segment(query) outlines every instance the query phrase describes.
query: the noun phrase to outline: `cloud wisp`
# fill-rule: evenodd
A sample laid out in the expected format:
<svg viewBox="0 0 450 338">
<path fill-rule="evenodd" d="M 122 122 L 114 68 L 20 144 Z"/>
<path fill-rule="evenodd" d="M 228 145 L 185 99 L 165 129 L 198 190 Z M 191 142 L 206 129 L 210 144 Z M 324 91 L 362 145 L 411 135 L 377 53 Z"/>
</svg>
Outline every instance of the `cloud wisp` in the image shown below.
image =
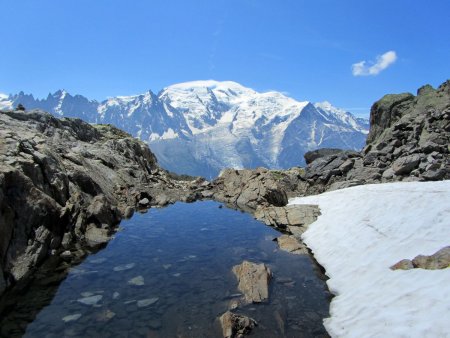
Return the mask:
<svg viewBox="0 0 450 338">
<path fill-rule="evenodd" d="M 397 59 L 397 55 L 395 51 L 389 51 L 385 53 L 376 57 L 376 62 L 370 61 L 363 61 L 356 63 L 352 65 L 352 74 L 355 76 L 373 76 L 377 75 L 382 71 L 394 63 Z"/>
</svg>

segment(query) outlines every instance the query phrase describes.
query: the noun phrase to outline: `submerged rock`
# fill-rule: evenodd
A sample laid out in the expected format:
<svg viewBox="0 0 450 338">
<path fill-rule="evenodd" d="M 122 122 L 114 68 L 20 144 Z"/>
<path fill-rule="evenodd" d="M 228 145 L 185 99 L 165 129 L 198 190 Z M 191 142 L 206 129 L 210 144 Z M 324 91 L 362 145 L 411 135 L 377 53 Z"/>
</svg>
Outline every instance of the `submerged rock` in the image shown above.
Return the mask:
<svg viewBox="0 0 450 338">
<path fill-rule="evenodd" d="M 78 302 L 84 304 L 84 305 L 93 306 L 97 305 L 100 300 L 102 300 L 103 296 L 101 295 L 94 295 L 96 296 L 91 296 L 83 298 L 77 300 Z"/>
<path fill-rule="evenodd" d="M 245 300 L 248 302 L 253 302 L 257 303 L 269 299 L 269 284 L 272 274 L 269 268 L 264 263 L 256 264 L 248 261 L 244 261 L 239 265 L 234 266 L 232 270 L 239 282 L 238 288 L 244 295 Z"/>
<path fill-rule="evenodd" d="M 286 235 L 282 235 L 276 239 L 280 249 L 294 254 L 307 254 L 309 253 L 307 247 L 303 244 L 297 239 L 293 236 Z"/>
<path fill-rule="evenodd" d="M 145 285 L 144 278 L 144 277 L 140 275 L 140 276 L 135 277 L 129 280 L 128 283 L 128 284 L 137 286 L 141 286 Z"/>
<path fill-rule="evenodd" d="M 242 337 L 244 335 L 249 333 L 257 324 L 255 320 L 249 317 L 243 315 L 237 314 L 227 311 L 219 318 L 222 328 L 223 337 L 226 338 Z"/>
<path fill-rule="evenodd" d="M 149 306 L 158 302 L 159 298 L 155 297 L 154 298 L 144 299 L 137 301 L 137 306 L 140 308 Z"/>
<path fill-rule="evenodd" d="M 97 322 L 107 322 L 116 316 L 116 313 L 108 309 L 102 311 L 95 316 Z"/>
<path fill-rule="evenodd" d="M 118 271 L 123 271 L 131 269 L 135 266 L 135 263 L 127 263 L 129 264 L 120 265 L 113 268 L 113 271 L 120 272 Z"/>
<path fill-rule="evenodd" d="M 68 322 L 70 322 L 75 321 L 82 317 L 82 314 L 78 313 L 77 314 L 69 315 L 62 318 L 63 321 L 67 323 Z"/>
</svg>

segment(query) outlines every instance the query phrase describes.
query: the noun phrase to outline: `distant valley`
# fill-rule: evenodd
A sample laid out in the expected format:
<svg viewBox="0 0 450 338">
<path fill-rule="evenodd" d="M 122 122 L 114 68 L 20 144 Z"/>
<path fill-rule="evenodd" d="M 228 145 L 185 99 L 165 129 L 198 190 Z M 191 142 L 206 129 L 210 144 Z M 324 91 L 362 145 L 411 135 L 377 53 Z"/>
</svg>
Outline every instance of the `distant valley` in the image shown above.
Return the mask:
<svg viewBox="0 0 450 338">
<path fill-rule="evenodd" d="M 138 95 L 113 97 L 101 102 L 89 99 L 80 95 L 72 95 L 62 89 L 44 99 L 37 99 L 32 95 L 23 93 L 0 96 L 0 109 L 10 109 L 21 103 L 28 109 L 40 108 L 59 117 L 76 117 L 91 123 L 107 123 L 112 124 L 147 142 L 156 155 L 161 166 L 173 172 L 214 178 L 225 167 L 243 168 L 252 168 L 260 166 L 283 169 L 304 164 L 303 154 L 307 151 L 323 147 L 331 147 L 358 150 L 364 146 L 369 127 L 368 120 L 354 117 L 351 113 L 334 107 L 329 102 L 315 103 L 306 101 L 300 102 L 274 91 L 261 93 L 231 81 L 195 81 L 170 86 L 155 94 L 151 91 Z"/>
</svg>

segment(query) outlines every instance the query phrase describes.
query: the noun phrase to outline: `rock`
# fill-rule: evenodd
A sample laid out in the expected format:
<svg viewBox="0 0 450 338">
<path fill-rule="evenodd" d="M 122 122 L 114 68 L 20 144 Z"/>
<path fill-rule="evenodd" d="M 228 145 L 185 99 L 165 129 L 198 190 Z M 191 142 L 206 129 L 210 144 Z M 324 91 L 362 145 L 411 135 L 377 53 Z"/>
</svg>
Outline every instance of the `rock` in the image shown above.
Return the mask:
<svg viewBox="0 0 450 338">
<path fill-rule="evenodd" d="M 126 264 L 117 266 L 116 265 L 113 269 L 113 271 L 119 272 L 117 271 L 123 271 L 131 269 L 135 266 L 135 263 L 130 263 Z"/>
<path fill-rule="evenodd" d="M 71 232 L 66 232 L 63 236 L 61 244 L 64 249 L 69 249 L 72 243 L 73 237 L 73 236 Z"/>
<path fill-rule="evenodd" d="M 126 220 L 127 219 L 131 218 L 134 214 L 134 208 L 128 206 L 124 211 L 123 216 Z"/>
<path fill-rule="evenodd" d="M 116 209 L 112 207 L 108 199 L 103 195 L 98 195 L 93 198 L 91 203 L 87 209 L 86 215 L 87 217 L 87 221 L 94 223 L 98 225 L 102 224 L 113 225 L 117 224 L 120 220 L 118 213 Z"/>
<path fill-rule="evenodd" d="M 120 293 L 118 292 L 114 292 L 112 296 L 113 299 L 118 299 L 120 297 Z"/>
<path fill-rule="evenodd" d="M 93 306 L 97 305 L 100 300 L 102 300 L 103 296 L 101 295 L 93 295 L 95 296 L 91 296 L 83 298 L 77 300 L 78 302 L 84 304 L 84 305 Z"/>
<path fill-rule="evenodd" d="M 439 168 L 437 169 L 427 170 L 420 175 L 425 179 L 429 181 L 435 181 L 444 179 L 447 173 L 447 170 L 444 168 Z"/>
<path fill-rule="evenodd" d="M 212 182 L 215 200 L 239 207 L 245 210 L 254 210 L 261 205 L 266 205 L 283 206 L 287 204 L 288 200 L 285 188 L 282 183 L 274 176 L 272 172 L 264 168 L 260 168 L 253 170 L 241 170 L 227 169 L 222 172 L 220 177 Z"/>
<path fill-rule="evenodd" d="M 116 316 L 116 313 L 108 309 L 102 311 L 95 316 L 96 321 L 99 322 L 107 322 L 109 321 Z"/>
<path fill-rule="evenodd" d="M 170 199 L 167 195 L 163 194 L 160 194 L 155 197 L 155 204 L 159 206 L 165 206 L 170 203 Z"/>
<path fill-rule="evenodd" d="M 238 288 L 244 295 L 246 301 L 257 303 L 267 300 L 269 297 L 269 283 L 272 275 L 270 270 L 264 263 L 256 264 L 248 261 L 244 261 L 239 265 L 234 266 L 232 270 L 239 282 Z"/>
<path fill-rule="evenodd" d="M 63 260 L 70 261 L 73 257 L 73 256 L 71 252 L 72 251 L 67 250 L 65 251 L 63 251 L 60 255 L 60 256 Z"/>
<path fill-rule="evenodd" d="M 394 170 L 392 169 L 394 168 L 389 168 L 383 172 L 382 177 L 385 179 L 389 179 L 393 178 L 393 177 L 395 174 Z"/>
<path fill-rule="evenodd" d="M 313 205 L 290 205 L 285 207 L 260 207 L 255 211 L 254 216 L 257 219 L 262 221 L 267 225 L 268 225 L 283 229 L 287 229 L 292 233 L 296 235 L 301 235 L 307 228 L 311 224 L 315 221 L 320 214 L 319 206 Z"/>
<path fill-rule="evenodd" d="M 106 229 L 98 227 L 94 224 L 89 224 L 85 232 L 85 238 L 87 245 L 94 248 L 97 247 L 104 245 L 111 239 L 108 229 Z"/>
<path fill-rule="evenodd" d="M 414 267 L 411 261 L 407 259 L 403 259 L 392 266 L 389 268 L 392 270 L 406 270 L 413 269 Z"/>
<path fill-rule="evenodd" d="M 407 270 L 415 268 L 427 269 L 432 270 L 450 268 L 450 245 L 441 249 L 434 254 L 429 256 L 423 255 L 419 255 L 415 257 L 412 261 L 408 259 L 404 259 L 391 266 L 391 270 L 396 270 L 400 269 L 403 270 Z"/>
<path fill-rule="evenodd" d="M 417 154 L 412 154 L 414 155 L 409 155 L 398 159 L 393 163 L 392 168 L 392 169 L 396 175 L 405 175 L 410 173 L 413 169 L 417 167 L 420 161 L 421 160 L 419 155 Z"/>
<path fill-rule="evenodd" d="M 69 315 L 62 318 L 63 321 L 67 323 L 69 322 L 76 321 L 83 316 L 81 315 L 83 314 L 78 313 L 77 314 Z"/>
<path fill-rule="evenodd" d="M 145 285 L 144 277 L 142 276 L 138 276 L 129 280 L 128 283 L 130 285 L 141 286 Z"/>
<path fill-rule="evenodd" d="M 412 261 L 412 263 L 415 268 L 419 268 L 432 270 L 450 268 L 450 245 L 441 249 L 434 254 L 429 256 L 421 255 L 415 257 Z"/>
<path fill-rule="evenodd" d="M 277 238 L 277 242 L 281 250 L 282 250 L 295 254 L 308 254 L 308 250 L 306 246 L 299 242 L 294 236 L 283 235 Z"/>
<path fill-rule="evenodd" d="M 237 314 L 227 311 L 219 318 L 222 328 L 223 337 L 228 338 L 241 337 L 244 335 L 249 333 L 257 324 L 255 320 L 246 316 Z"/>
<path fill-rule="evenodd" d="M 137 301 L 137 306 L 140 308 L 149 306 L 158 302 L 159 298 L 155 297 L 154 298 L 144 299 Z"/>
<path fill-rule="evenodd" d="M 139 206 L 143 207 L 147 207 L 150 203 L 149 199 L 148 198 L 144 198 L 139 201 Z"/>
<path fill-rule="evenodd" d="M 320 158 L 331 155 L 339 154 L 340 153 L 344 151 L 342 149 L 328 148 L 321 148 L 313 151 L 309 151 L 304 154 L 305 161 L 307 165 L 311 163 L 317 159 Z"/>
</svg>

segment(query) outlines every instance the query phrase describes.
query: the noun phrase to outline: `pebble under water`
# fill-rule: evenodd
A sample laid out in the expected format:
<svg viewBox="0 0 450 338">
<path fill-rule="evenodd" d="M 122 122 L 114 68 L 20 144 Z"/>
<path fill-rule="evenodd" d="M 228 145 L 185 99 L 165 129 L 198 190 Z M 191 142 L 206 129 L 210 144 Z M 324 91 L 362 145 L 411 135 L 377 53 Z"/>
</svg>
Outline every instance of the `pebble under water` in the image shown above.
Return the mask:
<svg viewBox="0 0 450 338">
<path fill-rule="evenodd" d="M 146 214 L 136 214 L 132 219 L 121 222 L 122 231 L 118 232 L 105 249 L 89 256 L 80 264 L 71 268 L 63 281 L 43 289 L 39 279 L 25 294 L 18 297 L 16 304 L 0 321 L 1 336 L 50 337 L 222 337 L 222 332 L 217 318 L 229 309 L 230 303 L 241 296 L 237 287 L 237 280 L 231 268 L 245 260 L 268 265 L 274 275 L 270 285 L 270 297 L 268 302 L 241 306 L 234 311 L 253 318 L 259 323 L 249 336 L 258 337 L 328 337 L 321 320 L 328 315 L 330 296 L 323 277 L 310 256 L 296 255 L 279 250 L 273 239 L 279 236 L 279 232 L 253 219 L 249 214 L 226 208 L 219 208 L 220 203 L 209 201 L 188 204 L 178 203 L 162 209 L 150 209 Z"/>
</svg>

